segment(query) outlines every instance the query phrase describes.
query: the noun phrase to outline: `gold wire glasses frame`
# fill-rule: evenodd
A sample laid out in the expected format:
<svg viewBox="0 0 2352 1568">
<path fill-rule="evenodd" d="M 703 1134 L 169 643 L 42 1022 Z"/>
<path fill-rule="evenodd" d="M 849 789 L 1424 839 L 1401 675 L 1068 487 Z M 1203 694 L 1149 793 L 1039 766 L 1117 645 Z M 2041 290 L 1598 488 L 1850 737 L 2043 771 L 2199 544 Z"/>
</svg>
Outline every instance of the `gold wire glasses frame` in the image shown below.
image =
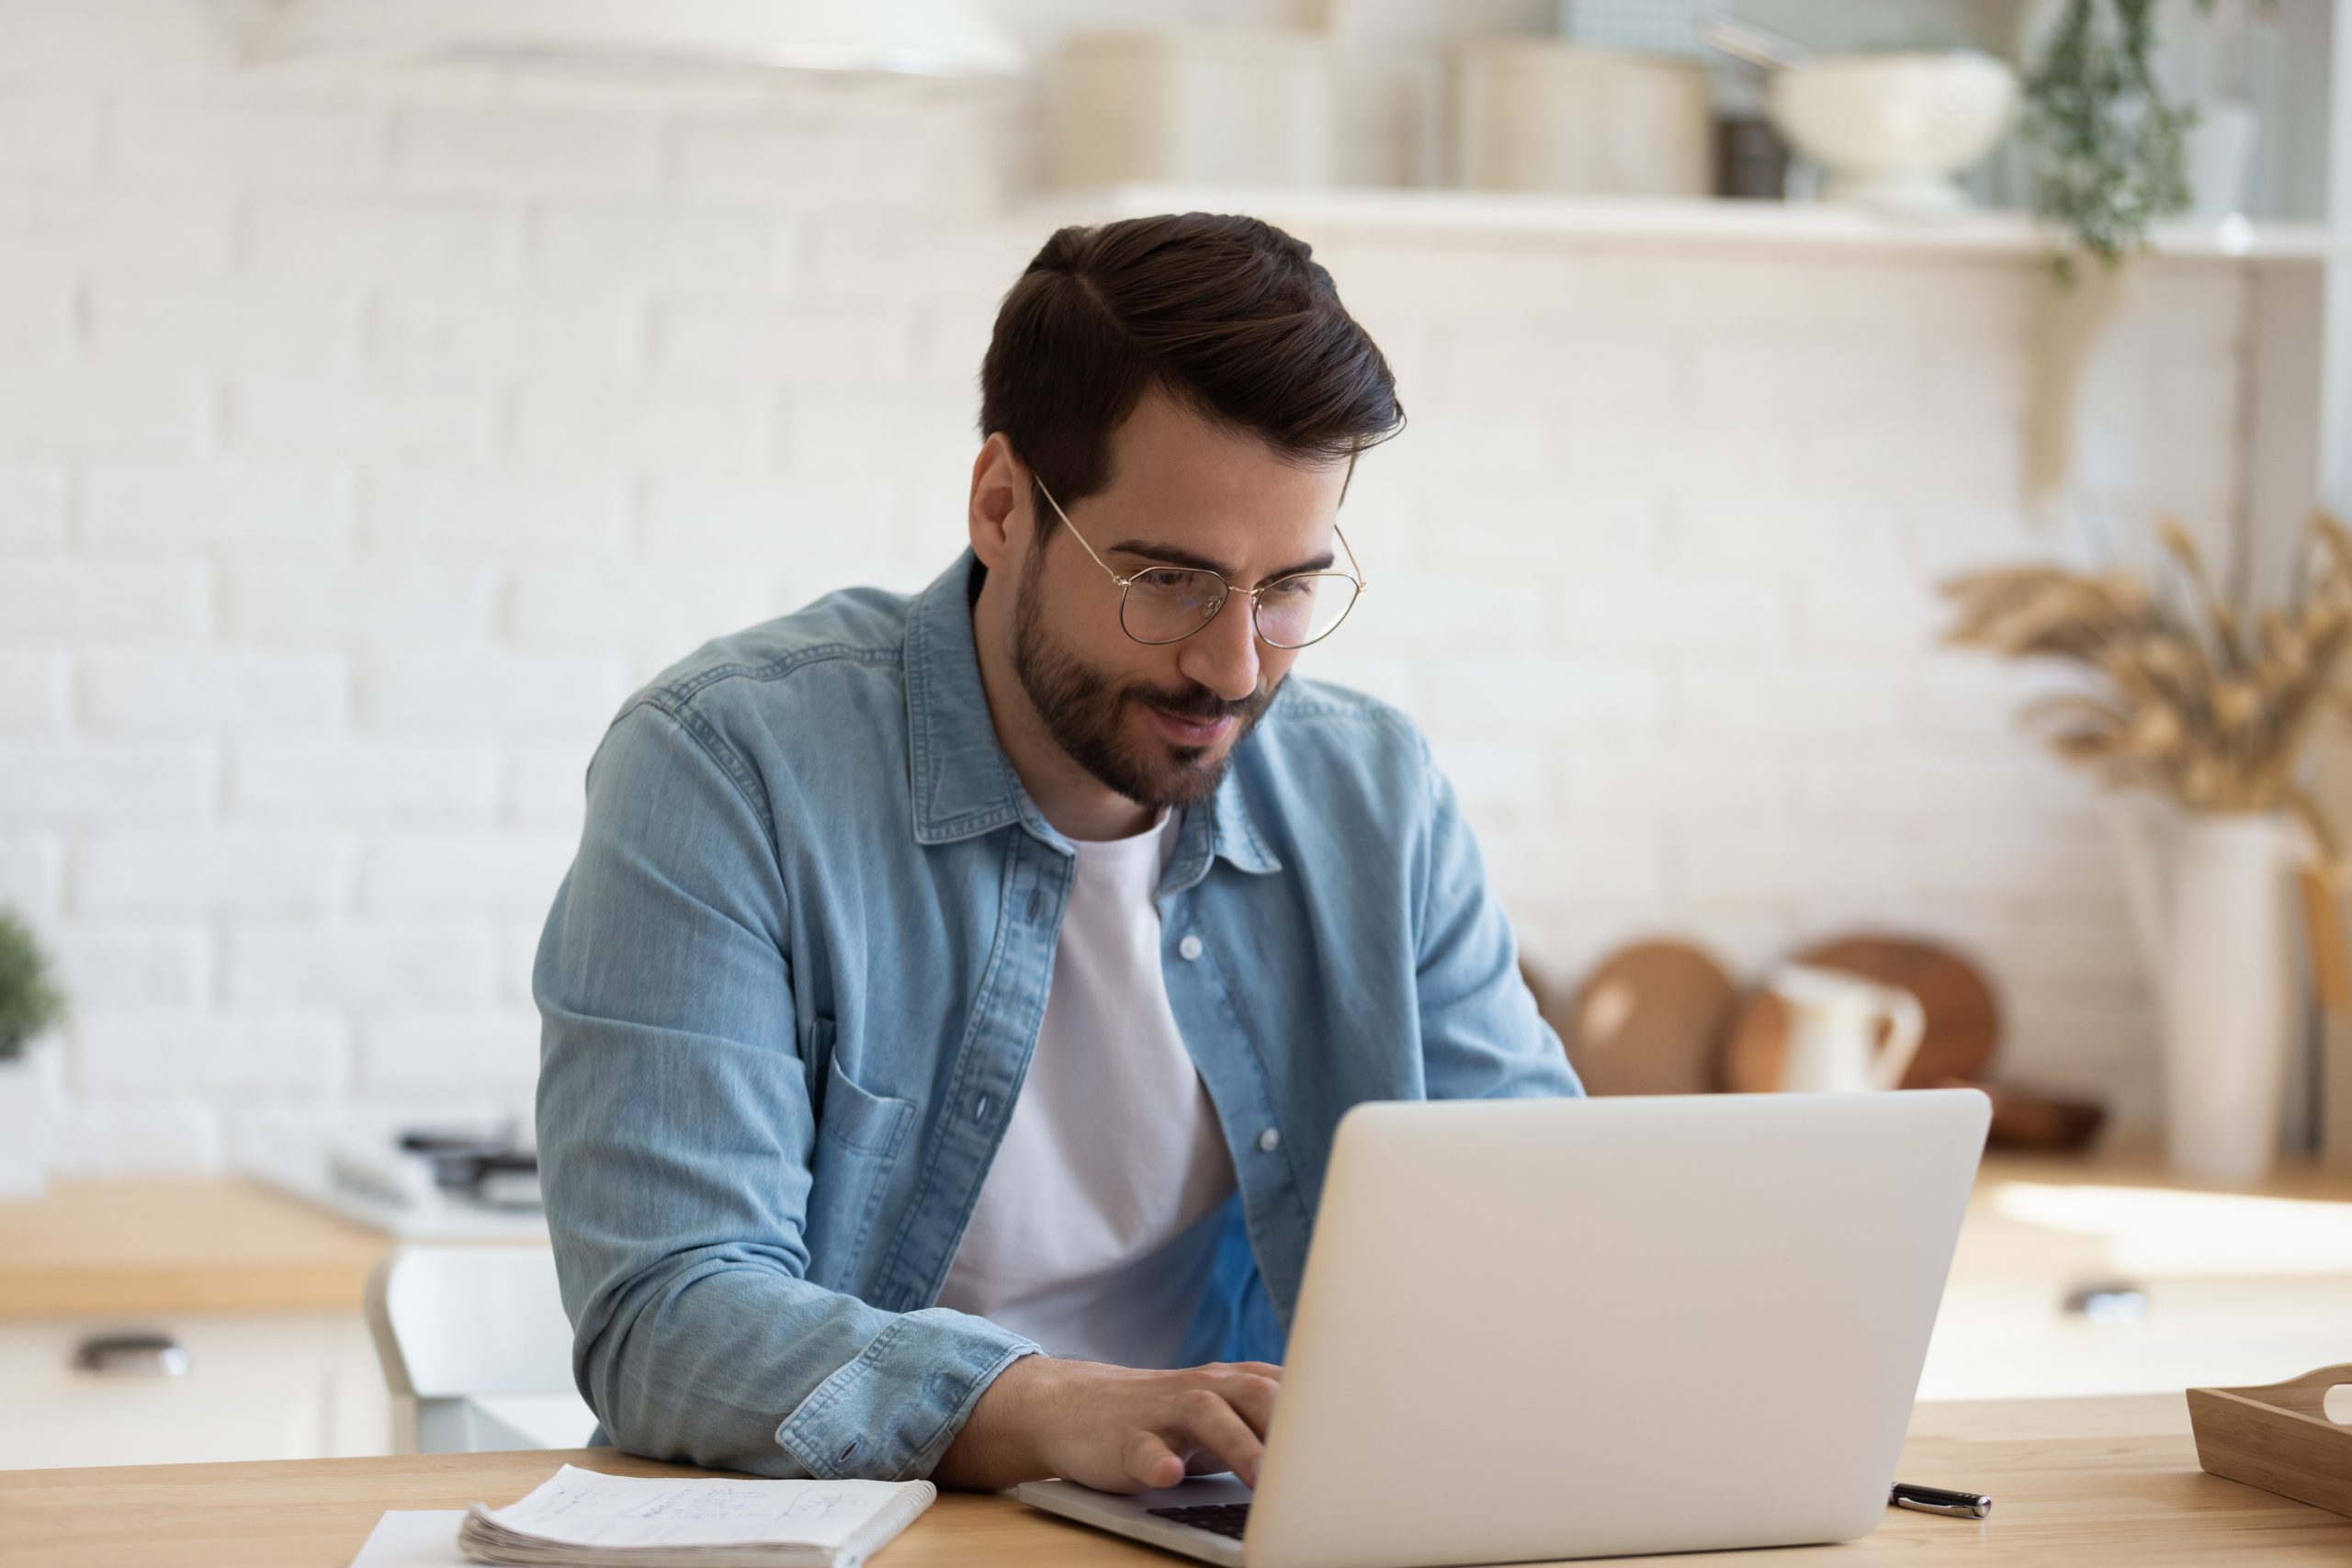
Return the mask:
<svg viewBox="0 0 2352 1568">
<path fill-rule="evenodd" d="M 1088 555 L 1121 590 L 1120 625 L 1129 638 L 1152 647 L 1184 640 L 1205 627 L 1237 592 L 1250 599 L 1253 631 L 1271 647 L 1289 650 L 1307 647 L 1329 637 L 1346 618 L 1367 586 L 1351 549 L 1335 523 L 1334 530 L 1353 572 L 1325 570 L 1288 574 L 1253 588 L 1238 588 L 1211 570 L 1152 566 L 1125 576 L 1112 569 L 1080 535 L 1041 479 L 1036 486 Z M 1276 606 L 1291 605 L 1302 632 L 1316 626 L 1317 604 L 1337 603 L 1329 623 L 1291 642 L 1267 633 L 1265 595 L 1277 592 Z"/>
</svg>

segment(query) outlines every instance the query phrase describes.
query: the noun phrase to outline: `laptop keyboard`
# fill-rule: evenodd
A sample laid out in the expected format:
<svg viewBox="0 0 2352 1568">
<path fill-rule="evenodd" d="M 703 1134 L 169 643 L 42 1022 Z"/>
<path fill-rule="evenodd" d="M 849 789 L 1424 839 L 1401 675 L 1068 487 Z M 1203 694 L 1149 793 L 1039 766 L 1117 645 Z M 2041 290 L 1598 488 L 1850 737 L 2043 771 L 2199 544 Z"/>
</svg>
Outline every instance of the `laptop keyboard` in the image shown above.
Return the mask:
<svg viewBox="0 0 2352 1568">
<path fill-rule="evenodd" d="M 1248 1519 L 1250 1504 L 1236 1503 L 1159 1507 L 1147 1509 L 1150 1515 L 1202 1529 L 1237 1540 L 1242 1539 Z"/>
</svg>

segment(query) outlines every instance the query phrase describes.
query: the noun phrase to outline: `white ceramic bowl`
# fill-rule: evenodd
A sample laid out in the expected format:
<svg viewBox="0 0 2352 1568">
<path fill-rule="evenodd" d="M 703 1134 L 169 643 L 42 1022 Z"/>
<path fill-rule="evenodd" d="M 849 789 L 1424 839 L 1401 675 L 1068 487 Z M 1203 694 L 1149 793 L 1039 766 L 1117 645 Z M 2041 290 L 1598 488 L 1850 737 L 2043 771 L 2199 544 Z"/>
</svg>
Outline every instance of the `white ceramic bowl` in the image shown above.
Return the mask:
<svg viewBox="0 0 2352 1568">
<path fill-rule="evenodd" d="M 1771 79 L 1770 104 L 1774 123 L 1796 150 L 1823 166 L 1826 178 L 1823 197 L 1915 210 L 1948 210 L 1967 205 L 1967 197 L 1951 178 L 1989 152 L 2012 124 L 2019 96 L 2016 77 L 2007 64 L 1980 51 L 1827 55 L 1799 68 L 1780 72 Z"/>
</svg>

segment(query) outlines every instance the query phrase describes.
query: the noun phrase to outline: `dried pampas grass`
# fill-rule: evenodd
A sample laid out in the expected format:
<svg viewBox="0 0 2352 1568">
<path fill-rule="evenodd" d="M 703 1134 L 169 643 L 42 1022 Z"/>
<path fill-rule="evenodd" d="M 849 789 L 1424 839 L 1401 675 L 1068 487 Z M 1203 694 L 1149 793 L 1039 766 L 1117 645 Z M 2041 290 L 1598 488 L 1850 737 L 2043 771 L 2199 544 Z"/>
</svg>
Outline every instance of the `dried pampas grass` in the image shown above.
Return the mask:
<svg viewBox="0 0 2352 1568">
<path fill-rule="evenodd" d="M 2289 810 L 2305 825 L 2331 873 L 2342 866 L 2336 835 L 2293 775 L 2302 748 L 2327 708 L 2352 711 L 2335 683 L 2338 663 L 2352 637 L 2352 533 L 2324 511 L 2314 513 L 2290 604 L 2248 616 L 2216 591 L 2193 540 L 2177 520 L 2163 520 L 2159 536 L 2189 589 L 2187 612 L 2126 571 L 2085 574 L 2042 566 L 1987 570 L 1946 580 L 1938 588 L 1959 610 L 1943 641 L 2018 657 L 2050 657 L 2077 662 L 2097 677 L 2097 691 L 2054 694 L 2029 705 L 2019 716 L 2064 759 L 2091 768 L 2109 789 L 2152 789 L 2197 812 Z"/>
</svg>

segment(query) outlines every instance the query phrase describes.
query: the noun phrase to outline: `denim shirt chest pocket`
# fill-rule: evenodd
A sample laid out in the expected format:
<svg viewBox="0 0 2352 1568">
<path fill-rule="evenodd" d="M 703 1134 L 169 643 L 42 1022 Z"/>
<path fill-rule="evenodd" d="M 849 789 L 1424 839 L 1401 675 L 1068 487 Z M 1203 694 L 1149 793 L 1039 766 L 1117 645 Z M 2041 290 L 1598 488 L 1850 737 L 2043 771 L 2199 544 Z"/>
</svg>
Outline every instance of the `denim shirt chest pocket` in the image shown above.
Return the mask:
<svg viewBox="0 0 2352 1568">
<path fill-rule="evenodd" d="M 917 1117 L 913 1100 L 874 1093 L 850 1077 L 836 1050 L 837 1026 L 832 1019 L 820 1017 L 813 1021 L 806 1049 L 824 1063 L 822 1099 L 819 1108 L 806 1228 L 812 1278 L 828 1279 L 854 1268 L 873 1226 L 894 1161 Z"/>
</svg>

